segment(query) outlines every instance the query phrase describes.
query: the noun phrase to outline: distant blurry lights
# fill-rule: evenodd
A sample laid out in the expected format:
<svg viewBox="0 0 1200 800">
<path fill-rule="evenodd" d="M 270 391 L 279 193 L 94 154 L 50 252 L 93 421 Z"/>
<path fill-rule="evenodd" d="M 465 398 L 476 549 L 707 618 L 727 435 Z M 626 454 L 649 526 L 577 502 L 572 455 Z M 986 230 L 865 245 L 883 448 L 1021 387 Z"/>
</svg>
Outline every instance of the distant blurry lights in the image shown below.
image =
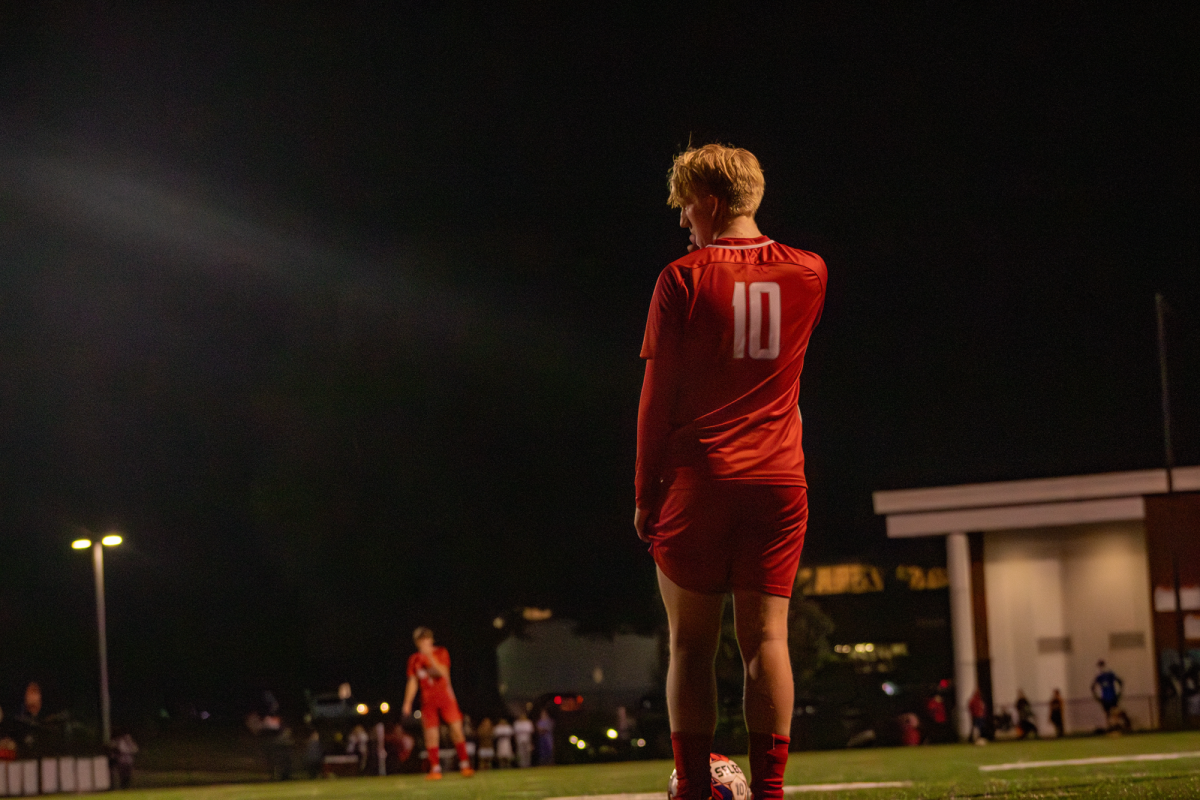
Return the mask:
<svg viewBox="0 0 1200 800">
<path fill-rule="evenodd" d="M 503 628 L 505 625 L 505 621 L 503 617 L 498 616 L 493 619 L 493 627 L 498 630 Z"/>
<path fill-rule="evenodd" d="M 646 740 L 643 738 L 639 738 L 634 742 L 635 746 L 640 748 L 646 746 Z"/>
<path fill-rule="evenodd" d="M 579 739 L 576 743 L 576 747 L 581 750 L 586 749 L 587 745 L 586 740 Z"/>
<path fill-rule="evenodd" d="M 569 742 L 572 744 L 576 744 L 579 740 L 579 738 L 575 735 L 571 735 L 569 738 Z"/>
<path fill-rule="evenodd" d="M 359 715 L 366 715 L 369 710 L 368 706 L 364 703 L 360 703 L 356 706 L 356 710 Z"/>
<path fill-rule="evenodd" d="M 606 732 L 607 738 L 612 739 L 616 739 L 618 736 L 618 731 L 612 728 L 608 728 Z"/>
<path fill-rule="evenodd" d="M 522 609 L 522 617 L 527 621 L 544 621 L 552 618 L 553 614 L 552 610 L 533 607 L 526 607 Z"/>
<path fill-rule="evenodd" d="M 883 683 L 881 687 L 884 693 L 889 696 L 895 696 L 898 691 L 898 687 L 895 683 L 888 681 Z"/>
<path fill-rule="evenodd" d="M 421 709 L 420 711 L 419 709 L 413 712 L 413 718 L 416 719 L 420 719 L 422 715 Z"/>
<path fill-rule="evenodd" d="M 385 701 L 381 703 L 379 708 L 381 713 L 385 714 L 389 713 L 390 709 L 390 704 Z"/>
<path fill-rule="evenodd" d="M 72 542 L 71 545 L 72 549 L 81 550 L 89 548 L 92 546 L 92 542 L 87 539 L 79 539 Z"/>
<path fill-rule="evenodd" d="M 118 534 L 108 534 L 101 539 L 101 543 L 105 546 L 115 546 L 119 545 L 123 542 L 123 538 Z"/>
</svg>

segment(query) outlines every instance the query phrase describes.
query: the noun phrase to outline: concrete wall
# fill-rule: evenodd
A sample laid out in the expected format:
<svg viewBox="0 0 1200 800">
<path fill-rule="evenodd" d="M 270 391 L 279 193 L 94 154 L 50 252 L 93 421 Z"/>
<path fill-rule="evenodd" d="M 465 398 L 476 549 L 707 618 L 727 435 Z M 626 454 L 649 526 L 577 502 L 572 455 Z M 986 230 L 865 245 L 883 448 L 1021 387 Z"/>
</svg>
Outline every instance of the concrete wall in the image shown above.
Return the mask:
<svg viewBox="0 0 1200 800">
<path fill-rule="evenodd" d="M 1089 698 L 1098 659 L 1104 659 L 1125 682 L 1125 708 L 1138 728 L 1157 726 L 1152 630 L 1144 523 L 1139 521 L 988 532 L 984 539 L 984 563 L 994 701 L 997 707 L 1014 705 L 1018 689 L 1023 689 L 1036 708 L 1042 731 L 1051 733 L 1046 704 L 1055 688 L 1060 688 L 1067 702 L 1066 726 L 1068 731 L 1094 730 L 1103 720 L 1098 704 Z"/>
</svg>

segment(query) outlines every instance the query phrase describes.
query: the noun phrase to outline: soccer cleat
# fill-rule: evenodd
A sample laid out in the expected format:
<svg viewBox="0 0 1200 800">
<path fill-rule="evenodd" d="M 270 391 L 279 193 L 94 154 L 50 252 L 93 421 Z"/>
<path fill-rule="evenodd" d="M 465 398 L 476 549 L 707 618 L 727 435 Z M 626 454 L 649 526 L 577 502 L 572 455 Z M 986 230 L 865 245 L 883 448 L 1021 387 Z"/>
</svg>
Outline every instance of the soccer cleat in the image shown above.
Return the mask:
<svg viewBox="0 0 1200 800">
<path fill-rule="evenodd" d="M 475 770 L 469 766 L 465 766 L 461 768 L 460 772 L 463 777 L 471 777 L 475 774 Z"/>
<path fill-rule="evenodd" d="M 435 769 L 437 770 L 432 770 L 425 775 L 425 780 L 442 780 L 443 775 L 440 769 Z"/>
</svg>

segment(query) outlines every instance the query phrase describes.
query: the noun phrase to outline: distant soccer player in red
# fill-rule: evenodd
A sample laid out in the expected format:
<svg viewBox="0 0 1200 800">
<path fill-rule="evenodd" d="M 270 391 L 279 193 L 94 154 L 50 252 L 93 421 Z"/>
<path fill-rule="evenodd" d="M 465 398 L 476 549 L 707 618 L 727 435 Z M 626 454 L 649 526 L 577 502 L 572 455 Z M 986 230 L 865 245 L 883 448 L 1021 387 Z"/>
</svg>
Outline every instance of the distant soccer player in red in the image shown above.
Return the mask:
<svg viewBox="0 0 1200 800">
<path fill-rule="evenodd" d="M 667 696 L 680 797 L 690 800 L 710 797 L 709 756 L 716 720 L 715 658 L 725 593 L 733 593 L 737 636 L 745 666 L 744 708 L 750 743 L 751 787 L 755 800 L 778 800 L 782 793 L 794 699 L 787 639 L 787 610 L 806 530 L 807 502 L 797 389 L 810 336 L 822 313 L 827 273 L 819 256 L 778 244 L 760 233 L 754 219 L 765 185 L 758 160 L 746 150 L 710 144 L 677 155 L 669 176 L 669 204 L 681 209 L 680 226 L 691 230 L 689 252 L 661 272 L 651 303 L 642 351 L 646 369 L 639 410 L 635 524 L 639 536 L 650 544 L 671 629 Z"/>
<path fill-rule="evenodd" d="M 468 777 L 474 775 L 466 747 L 461 715 L 450 681 L 450 657 L 445 647 L 435 646 L 432 630 L 419 626 L 412 635 L 418 651 L 411 656 L 407 665 L 407 682 L 402 709 L 403 716 L 411 715 L 413 702 L 419 685 L 421 692 L 421 719 L 431 769 L 426 777 L 432 780 L 440 779 L 442 775 L 438 752 L 440 723 L 445 722 L 449 727 L 458 755 L 461 775 Z"/>
</svg>

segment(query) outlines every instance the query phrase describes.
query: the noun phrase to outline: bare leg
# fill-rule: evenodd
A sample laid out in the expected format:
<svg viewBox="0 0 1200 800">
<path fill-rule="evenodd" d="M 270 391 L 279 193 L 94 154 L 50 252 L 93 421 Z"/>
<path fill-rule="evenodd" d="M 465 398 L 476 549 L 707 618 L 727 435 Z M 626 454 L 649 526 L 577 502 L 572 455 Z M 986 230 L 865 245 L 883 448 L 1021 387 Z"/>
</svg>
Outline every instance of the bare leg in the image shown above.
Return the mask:
<svg viewBox="0 0 1200 800">
<path fill-rule="evenodd" d="M 461 721 L 457 721 L 449 724 L 451 741 L 455 744 L 461 743 L 465 741 L 465 735 L 463 729 L 463 725 Z"/>
<path fill-rule="evenodd" d="M 748 590 L 740 590 L 733 593 L 737 636 L 745 669 L 744 711 L 748 732 L 789 736 L 794 704 L 794 687 L 787 643 L 787 622 L 789 598 Z"/>
<path fill-rule="evenodd" d="M 680 587 L 659 570 L 658 581 L 668 616 L 670 631 L 670 658 L 666 690 L 671 731 L 711 736 L 715 730 L 717 714 L 716 684 L 714 663 L 719 637 L 724 595 L 698 593 Z"/>
<path fill-rule="evenodd" d="M 424 727 L 424 738 L 426 749 L 429 755 L 430 769 L 430 773 L 440 772 L 440 763 L 437 755 L 440 742 L 440 737 L 438 727 Z"/>
</svg>

